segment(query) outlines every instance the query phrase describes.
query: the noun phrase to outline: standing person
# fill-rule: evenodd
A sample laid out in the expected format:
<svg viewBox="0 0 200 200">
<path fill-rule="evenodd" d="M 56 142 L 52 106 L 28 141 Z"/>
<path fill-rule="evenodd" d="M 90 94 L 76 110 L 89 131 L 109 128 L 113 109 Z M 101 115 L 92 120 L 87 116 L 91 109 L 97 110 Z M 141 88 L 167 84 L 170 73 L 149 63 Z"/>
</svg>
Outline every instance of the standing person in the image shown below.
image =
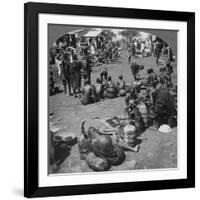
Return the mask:
<svg viewBox="0 0 200 200">
<path fill-rule="evenodd" d="M 166 62 L 166 69 L 167 73 L 171 78 L 171 74 L 173 73 L 173 67 L 168 59 Z"/>
<path fill-rule="evenodd" d="M 172 50 L 168 45 L 166 49 L 167 49 L 167 55 L 169 62 L 173 61 L 173 55 Z"/>
<path fill-rule="evenodd" d="M 73 74 L 72 78 L 72 82 L 73 94 L 76 99 L 76 96 L 77 98 L 76 93 L 78 89 L 79 98 L 80 96 L 81 80 L 81 76 L 82 62 L 78 60 L 77 56 L 78 55 L 74 54 L 73 58 L 72 69 L 73 67 L 72 71 L 73 70 L 72 74 Z"/>
<path fill-rule="evenodd" d="M 56 53 L 56 49 L 57 48 L 53 47 L 51 49 L 50 47 L 49 56 L 49 64 L 51 65 L 55 64 Z"/>
<path fill-rule="evenodd" d="M 57 74 L 60 78 L 61 74 L 61 70 L 63 59 L 63 54 L 62 50 L 59 50 L 59 51 L 55 58 L 55 62 L 57 70 Z"/>
<path fill-rule="evenodd" d="M 135 56 L 136 50 L 134 42 L 132 42 L 131 46 L 132 56 Z"/>
<path fill-rule="evenodd" d="M 49 84 L 49 94 L 51 97 L 54 93 L 55 92 L 54 87 L 54 82 L 53 71 L 50 71 Z"/>
<path fill-rule="evenodd" d="M 162 50 L 162 44 L 157 40 L 155 44 L 155 48 L 156 62 L 156 63 L 158 67 L 160 55 Z"/>
<path fill-rule="evenodd" d="M 85 73 L 87 76 L 89 83 L 91 83 L 91 76 L 92 68 L 91 70 L 92 66 L 93 62 L 92 63 L 91 57 L 89 54 L 86 58 L 86 62 L 85 69 L 84 68 Z"/>
<path fill-rule="evenodd" d="M 144 66 L 142 65 L 138 65 L 138 64 L 134 62 L 135 63 L 132 63 L 130 67 L 131 69 L 131 71 L 135 81 L 137 81 L 137 76 L 141 69 L 142 71 L 144 68 Z"/>
<path fill-rule="evenodd" d="M 131 51 L 131 47 L 129 45 L 128 50 L 128 56 L 127 54 L 128 58 L 128 63 L 132 62 L 131 61 L 132 52 Z"/>
<path fill-rule="evenodd" d="M 69 95 L 73 95 L 71 93 L 71 87 L 70 72 L 70 56 L 67 52 L 65 55 L 64 53 L 64 58 L 62 64 L 62 80 L 65 94 L 67 94 L 67 92 L 66 85 L 68 84 Z"/>
<path fill-rule="evenodd" d="M 141 42 L 141 46 L 140 50 L 141 52 L 141 56 L 144 57 L 145 44 L 142 40 Z"/>
</svg>

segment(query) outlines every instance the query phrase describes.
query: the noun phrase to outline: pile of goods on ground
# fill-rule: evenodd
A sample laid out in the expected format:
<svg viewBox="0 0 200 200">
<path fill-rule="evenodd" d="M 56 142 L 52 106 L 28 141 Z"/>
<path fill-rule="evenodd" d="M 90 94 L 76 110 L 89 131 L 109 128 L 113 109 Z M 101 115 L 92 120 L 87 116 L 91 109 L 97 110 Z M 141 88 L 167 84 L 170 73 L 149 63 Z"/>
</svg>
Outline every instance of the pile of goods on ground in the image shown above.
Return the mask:
<svg viewBox="0 0 200 200">
<path fill-rule="evenodd" d="M 128 120 L 123 119 L 116 117 L 113 118 L 104 120 L 104 119 L 89 120 L 91 121 L 86 126 L 89 128 L 85 128 L 86 121 L 82 121 L 81 134 L 78 140 L 78 145 L 81 159 L 86 161 L 87 165 L 94 171 L 105 171 L 109 170 L 111 166 L 115 166 L 120 165 L 125 161 L 126 156 L 125 151 L 127 150 L 135 152 L 139 151 L 138 150 L 138 146 L 136 142 L 137 134 L 135 126 L 128 123 Z M 92 126 L 89 125 L 92 124 Z"/>
</svg>

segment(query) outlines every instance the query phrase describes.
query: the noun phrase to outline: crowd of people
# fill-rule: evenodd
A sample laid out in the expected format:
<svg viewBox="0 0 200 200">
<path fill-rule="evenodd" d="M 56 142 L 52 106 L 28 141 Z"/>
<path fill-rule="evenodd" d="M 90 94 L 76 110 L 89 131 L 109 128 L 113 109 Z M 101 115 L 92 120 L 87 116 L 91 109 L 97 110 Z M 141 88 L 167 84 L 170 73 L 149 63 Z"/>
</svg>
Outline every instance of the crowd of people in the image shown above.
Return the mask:
<svg viewBox="0 0 200 200">
<path fill-rule="evenodd" d="M 125 97 L 126 109 L 130 120 L 135 115 L 137 106 L 143 102 L 147 109 L 149 125 L 156 122 L 159 126 L 165 122 L 171 126 L 176 114 L 176 86 L 172 83 L 171 76 L 173 72 L 173 68 L 171 64 L 172 58 L 169 47 L 160 43 L 159 41 L 152 42 L 151 40 L 147 40 L 143 48 L 141 43 L 134 39 L 130 45 L 131 49 L 131 56 L 135 55 L 136 49 L 139 45 L 143 50 L 148 47 L 151 54 L 153 52 L 156 56 L 156 61 L 157 65 L 161 53 L 169 53 L 164 67 L 160 67 L 159 74 L 156 74 L 152 68 L 147 69 L 147 77 L 140 78 L 139 72 L 145 69 L 145 66 L 131 62 L 131 58 L 129 57 L 130 67 L 133 77 L 132 83 L 126 83 L 123 77 L 123 73 L 118 75 L 118 81 L 115 83 L 106 66 L 109 60 L 113 61 L 115 56 L 119 56 L 120 42 L 99 42 L 98 47 L 93 47 L 91 51 L 92 42 L 87 51 L 84 51 L 84 57 L 75 48 L 66 46 L 66 45 L 51 48 L 49 53 L 50 73 L 49 83 L 50 95 L 54 95 L 56 91 L 55 82 L 55 73 L 52 67 L 56 68 L 56 75 L 62 82 L 64 94 L 80 98 L 80 102 L 85 105 L 101 101 L 107 98 L 113 98 L 121 96 Z M 106 64 L 101 67 L 101 71 L 96 79 L 96 83 L 91 83 L 91 75 L 92 69 L 95 63 L 95 59 Z"/>
<path fill-rule="evenodd" d="M 83 48 L 81 48 L 81 41 L 79 45 L 78 45 L 80 50 L 80 54 L 84 56 L 84 55 L 88 55 L 88 53 L 89 53 L 94 61 L 94 63 L 102 64 L 104 63 L 108 64 L 109 63 L 114 63 L 120 60 L 121 47 L 119 41 L 114 41 L 102 39 L 97 40 L 98 42 L 95 40 L 89 39 L 91 40 L 85 40 L 88 42 L 83 43 L 82 41 L 82 44 L 84 44 Z"/>
<path fill-rule="evenodd" d="M 151 37 L 150 38 L 142 39 L 138 39 L 135 37 L 132 38 L 132 39 L 128 41 L 128 60 L 129 64 L 131 62 L 131 58 L 136 56 L 137 55 L 141 55 L 142 57 L 149 56 L 155 56 L 156 58 L 156 62 L 157 66 L 159 64 L 159 60 L 161 56 L 166 56 L 169 62 L 174 61 L 172 49 L 170 47 L 167 43 L 158 38 L 153 41 Z"/>
<path fill-rule="evenodd" d="M 177 87 L 173 83 L 171 77 L 173 73 L 173 68 L 170 62 L 167 60 L 165 67 L 160 67 L 159 74 L 156 74 L 152 68 L 147 69 L 147 77 L 141 78 L 139 75 L 140 70 L 144 70 L 144 66 L 139 65 L 136 63 L 132 63 L 130 67 L 134 77 L 133 82 L 127 84 L 122 75 L 119 75 L 117 83 L 113 81 L 106 68 L 101 71 L 100 76 L 96 80 L 96 84 L 92 85 L 87 79 L 83 88 L 82 93 L 81 101 L 83 105 L 97 102 L 103 100 L 107 98 L 113 98 L 121 96 L 125 96 L 125 101 L 126 109 L 127 113 L 130 120 L 143 120 L 144 124 L 142 126 L 147 127 L 151 125 L 158 127 L 162 124 L 167 124 L 171 127 L 175 126 L 176 122 L 176 115 Z M 143 105 L 143 111 L 137 111 L 141 109 L 139 105 Z M 146 111 L 146 114 L 142 113 Z"/>
<path fill-rule="evenodd" d="M 121 48 L 119 42 L 103 41 L 96 43 L 89 41 L 88 48 L 80 50 L 80 45 L 76 45 L 77 48 L 70 46 L 65 42 L 60 42 L 59 45 L 54 45 L 49 52 L 49 95 L 56 95 L 57 91 L 61 91 L 56 86 L 58 82 L 62 84 L 63 92 L 68 96 L 72 96 L 78 99 L 83 106 L 119 97 L 124 101 L 124 109 L 127 120 L 127 124 L 123 126 L 118 122 L 118 130 L 115 134 L 123 135 L 123 141 L 121 136 L 115 138 L 117 142 L 113 143 L 111 137 L 101 132 L 94 127 L 90 127 L 87 131 L 84 127 L 85 121 L 83 121 L 81 128 L 82 135 L 79 139 L 75 138 L 71 144 L 66 144 L 68 149 L 66 154 L 63 157 L 63 161 L 69 154 L 71 149 L 71 145 L 78 143 L 81 159 L 85 160 L 89 167 L 95 171 L 107 171 L 111 166 L 120 165 L 125 159 L 125 155 L 124 150 L 137 152 L 135 142 L 137 137 L 148 128 L 151 127 L 158 129 L 161 125 L 166 124 L 171 128 L 177 125 L 177 86 L 172 77 L 174 73 L 174 69 L 172 63 L 173 59 L 173 54 L 171 49 L 166 43 L 156 40 L 153 43 L 149 38 L 145 41 L 133 39 L 128 47 L 128 61 L 133 78 L 131 82 L 127 82 L 125 78 L 125 74 L 118 73 L 116 77 L 112 76 L 108 65 L 120 59 L 120 54 Z M 137 54 L 150 56 L 155 56 L 156 63 L 157 67 L 155 71 L 147 65 L 142 65 L 137 62 L 132 62 L 132 58 Z M 92 73 L 93 68 L 97 62 L 101 63 L 100 72 L 95 73 L 96 80 L 95 81 Z M 165 62 L 161 67 L 159 62 L 161 55 L 166 55 Z M 55 152 L 60 148 L 63 149 L 63 141 L 55 141 L 60 144 L 59 148 L 55 144 Z M 140 71 L 145 71 L 147 75 L 142 78 Z M 60 157 L 60 151 L 57 156 Z"/>
</svg>

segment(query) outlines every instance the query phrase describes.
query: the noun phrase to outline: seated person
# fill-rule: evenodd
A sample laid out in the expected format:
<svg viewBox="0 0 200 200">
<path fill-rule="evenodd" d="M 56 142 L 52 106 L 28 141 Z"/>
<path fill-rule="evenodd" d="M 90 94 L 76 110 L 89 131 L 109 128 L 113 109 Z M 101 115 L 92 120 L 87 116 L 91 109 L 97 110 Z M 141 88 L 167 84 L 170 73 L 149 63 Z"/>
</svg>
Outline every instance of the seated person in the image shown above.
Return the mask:
<svg viewBox="0 0 200 200">
<path fill-rule="evenodd" d="M 147 83 L 146 81 L 147 86 L 152 87 L 154 87 L 155 88 L 158 82 L 158 80 L 157 76 L 153 70 L 152 68 L 151 68 L 147 70 L 148 75 L 147 78 Z"/>
<path fill-rule="evenodd" d="M 120 97 L 121 96 L 125 96 L 126 93 L 125 88 L 125 80 L 124 80 L 122 75 L 121 75 L 117 78 L 119 78 L 119 82 L 117 84 L 117 88 L 119 92 Z"/>
<path fill-rule="evenodd" d="M 117 78 L 119 78 L 119 82 L 117 84 L 118 88 L 121 89 L 125 89 L 125 80 L 124 80 L 122 75 L 121 75 Z"/>
<path fill-rule="evenodd" d="M 137 99 L 136 91 L 134 87 L 129 88 L 131 89 L 126 93 L 125 99 L 125 103 L 126 107 L 125 106 L 125 110 L 127 113 L 130 105 L 131 104 L 134 102 L 135 104 Z"/>
<path fill-rule="evenodd" d="M 155 121 L 158 127 L 163 124 L 168 124 L 170 127 L 173 123 L 174 117 L 176 113 L 175 103 L 173 98 L 169 92 L 167 88 L 167 84 L 165 83 L 163 83 L 162 87 L 158 89 L 154 90 L 156 91 L 152 93 L 153 106 L 154 116 Z"/>
<path fill-rule="evenodd" d="M 91 85 L 88 79 L 86 79 L 85 82 L 85 84 L 83 88 L 82 89 L 82 94 L 81 101 L 83 105 L 86 105 L 91 103 L 95 103 L 96 101 L 95 87 Z"/>
<path fill-rule="evenodd" d="M 104 87 L 100 78 L 98 77 L 96 80 L 95 90 L 97 98 L 97 100 L 99 100 L 103 98 Z"/>
<path fill-rule="evenodd" d="M 108 68 L 104 67 L 101 72 L 100 75 L 101 79 L 103 83 L 107 82 L 107 78 L 108 74 L 107 69 Z"/>
<path fill-rule="evenodd" d="M 106 86 L 105 85 L 106 90 L 104 92 L 104 96 L 109 98 L 113 98 L 117 96 L 117 89 L 113 81 L 112 82 L 112 77 L 110 76 L 108 76 L 108 80 Z"/>
<path fill-rule="evenodd" d="M 158 80 L 161 85 L 165 83 L 166 83 L 166 85 L 167 87 L 171 85 L 172 84 L 170 76 L 168 75 L 166 71 L 167 71 L 165 67 L 161 67 L 163 68 L 160 68 L 160 76 L 159 74 Z"/>
<path fill-rule="evenodd" d="M 166 82 L 166 79 L 164 71 L 165 71 L 164 67 L 162 67 L 159 69 L 158 80 L 159 84 L 162 80 L 162 82 Z"/>
</svg>

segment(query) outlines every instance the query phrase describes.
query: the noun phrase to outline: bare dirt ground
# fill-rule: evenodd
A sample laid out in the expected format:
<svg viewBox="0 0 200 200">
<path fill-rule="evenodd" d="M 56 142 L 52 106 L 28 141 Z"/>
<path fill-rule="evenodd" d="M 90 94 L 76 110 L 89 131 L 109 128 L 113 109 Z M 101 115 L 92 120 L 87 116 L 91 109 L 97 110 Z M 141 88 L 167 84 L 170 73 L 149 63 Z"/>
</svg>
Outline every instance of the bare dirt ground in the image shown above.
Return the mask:
<svg viewBox="0 0 200 200">
<path fill-rule="evenodd" d="M 61 93 L 49 97 L 49 113 L 53 113 L 53 114 L 49 121 L 59 127 L 65 130 L 59 133 L 66 136 L 70 133 L 74 133 L 78 137 L 81 131 L 80 127 L 83 120 L 87 120 L 98 117 L 101 118 L 106 118 L 125 115 L 124 108 L 125 106 L 124 97 L 120 97 L 113 99 L 106 99 L 103 101 L 93 104 L 84 106 L 80 103 L 80 99 L 67 96 L 63 93 Z M 157 130 L 153 130 L 149 128 L 142 135 L 142 143 L 141 141 L 139 152 L 126 152 L 126 160 L 121 165 L 113 167 L 109 170 L 119 170 L 140 169 L 150 169 L 173 168 L 177 168 L 177 128 L 173 128 L 170 133 L 162 133 Z M 83 172 L 93 171 L 86 165 L 85 161 L 81 161 L 78 149 L 78 144 L 72 147 L 71 153 L 60 166 L 58 173 Z M 126 53 L 125 50 L 122 54 L 122 60 L 120 63 L 110 64 L 107 65 L 108 72 L 112 77 L 114 81 L 117 81 L 119 75 L 122 74 L 127 83 L 133 81 L 133 77 L 131 73 L 130 66 L 127 61 Z M 131 60 L 144 65 L 145 69 L 140 73 L 142 77 L 146 76 L 146 70 L 149 68 L 153 68 L 155 72 L 159 72 L 159 67 L 156 66 L 155 62 L 156 58 L 152 56 L 152 57 L 139 58 Z M 92 83 L 95 83 L 96 77 L 100 75 L 100 70 L 103 66 L 103 65 L 93 68 L 92 77 Z M 129 163 L 134 160 L 138 163 L 134 167 L 130 167 Z M 173 62 L 175 72 L 176 70 L 176 64 Z M 176 71 L 173 80 L 176 81 Z"/>
</svg>

